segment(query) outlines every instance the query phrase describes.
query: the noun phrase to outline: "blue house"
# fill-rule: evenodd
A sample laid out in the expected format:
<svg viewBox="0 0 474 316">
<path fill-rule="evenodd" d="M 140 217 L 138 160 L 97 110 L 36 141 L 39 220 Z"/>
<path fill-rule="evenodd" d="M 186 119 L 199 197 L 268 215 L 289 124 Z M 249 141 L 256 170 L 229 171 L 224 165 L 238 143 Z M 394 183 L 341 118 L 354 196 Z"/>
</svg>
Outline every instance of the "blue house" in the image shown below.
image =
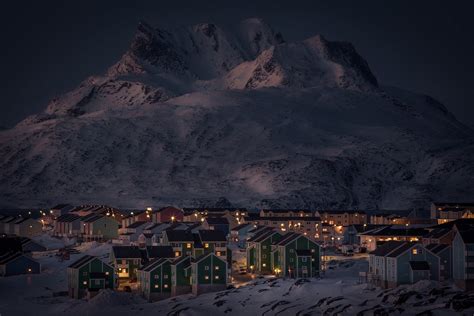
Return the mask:
<svg viewBox="0 0 474 316">
<path fill-rule="evenodd" d="M 440 258 L 434 253 L 428 250 L 420 243 L 397 241 L 389 241 L 380 246 L 375 250 L 369 253 L 369 279 L 376 285 L 386 288 L 391 288 L 403 284 L 412 284 L 422 280 L 434 280 L 439 279 L 440 271 Z"/>
<path fill-rule="evenodd" d="M 39 274 L 41 271 L 41 267 L 40 263 L 25 255 L 19 252 L 9 252 L 3 254 L 0 258 L 0 276 L 9 276 L 25 274 Z"/>
<path fill-rule="evenodd" d="M 474 290 L 474 227 L 469 224 L 461 225 L 456 224 L 456 233 L 452 245 L 453 249 L 452 250 L 453 278 L 456 285 L 461 288 L 467 291 Z"/>
<path fill-rule="evenodd" d="M 228 236 L 230 232 L 230 227 L 229 222 L 226 217 L 207 217 L 204 222 L 203 225 L 206 229 L 211 230 L 218 230 L 224 232 L 225 236 Z"/>
</svg>

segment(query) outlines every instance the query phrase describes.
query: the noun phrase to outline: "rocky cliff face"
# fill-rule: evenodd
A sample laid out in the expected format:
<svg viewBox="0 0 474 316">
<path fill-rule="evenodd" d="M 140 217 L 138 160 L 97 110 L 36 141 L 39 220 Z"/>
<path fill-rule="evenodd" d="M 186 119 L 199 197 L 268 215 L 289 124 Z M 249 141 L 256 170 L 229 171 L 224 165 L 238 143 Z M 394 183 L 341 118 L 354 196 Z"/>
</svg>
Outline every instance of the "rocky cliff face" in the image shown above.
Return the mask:
<svg viewBox="0 0 474 316">
<path fill-rule="evenodd" d="M 129 50 L 104 75 L 88 78 L 75 90 L 51 101 L 44 112 L 25 119 L 13 129 L 0 131 L 0 205 L 5 206 L 42 206 L 61 201 L 76 203 L 106 203 L 122 207 L 135 207 L 173 203 L 181 205 L 209 205 L 226 201 L 240 206 L 336 208 L 395 208 L 425 206 L 432 199 L 469 199 L 474 183 L 473 132 L 455 119 L 444 106 L 429 97 L 379 85 L 366 62 L 349 43 L 335 42 L 316 36 L 300 42 L 290 43 L 260 19 L 249 19 L 230 29 L 222 29 L 213 24 L 202 24 L 170 31 L 156 29 L 144 23 L 140 24 Z"/>
</svg>

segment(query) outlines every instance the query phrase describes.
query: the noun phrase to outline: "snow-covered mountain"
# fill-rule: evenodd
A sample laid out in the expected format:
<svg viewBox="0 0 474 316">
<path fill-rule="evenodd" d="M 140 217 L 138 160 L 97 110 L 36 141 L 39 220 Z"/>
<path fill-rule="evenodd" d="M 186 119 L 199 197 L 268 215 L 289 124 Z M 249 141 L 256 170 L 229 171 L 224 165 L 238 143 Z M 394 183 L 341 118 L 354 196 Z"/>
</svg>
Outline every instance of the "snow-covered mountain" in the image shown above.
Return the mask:
<svg viewBox="0 0 474 316">
<path fill-rule="evenodd" d="M 229 29 L 223 29 L 213 24 L 203 24 L 167 31 L 140 23 L 129 50 L 104 75 L 87 78 L 77 89 L 51 101 L 44 112 L 27 118 L 12 129 L 0 132 L 0 206 L 42 206 L 61 201 L 73 203 L 106 203 L 121 207 L 134 207 L 172 203 L 180 205 L 226 203 L 242 206 L 337 208 L 397 208 L 427 205 L 428 200 L 450 199 L 465 200 L 472 198 L 474 183 L 474 132 L 462 124 L 442 105 L 430 97 L 379 85 L 368 65 L 350 43 L 330 41 L 319 35 L 299 42 L 287 43 L 283 36 L 259 19 L 248 19 Z"/>
</svg>

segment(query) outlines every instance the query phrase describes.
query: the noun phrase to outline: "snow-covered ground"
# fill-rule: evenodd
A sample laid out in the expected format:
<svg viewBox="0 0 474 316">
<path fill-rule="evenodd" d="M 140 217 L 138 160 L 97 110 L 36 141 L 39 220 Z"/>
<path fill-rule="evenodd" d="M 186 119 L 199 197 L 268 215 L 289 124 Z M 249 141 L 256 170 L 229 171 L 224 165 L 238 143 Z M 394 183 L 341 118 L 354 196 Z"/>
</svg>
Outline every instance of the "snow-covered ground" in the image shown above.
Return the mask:
<svg viewBox="0 0 474 316">
<path fill-rule="evenodd" d="M 18 276 L 0 279 L 0 314 L 5 315 L 120 315 L 255 315 L 378 315 L 393 314 L 414 315 L 431 310 L 432 315 L 471 315 L 474 311 L 474 294 L 470 297 L 449 286 L 439 285 L 431 281 L 420 282 L 411 286 L 403 286 L 390 290 L 383 290 L 359 283 L 358 272 L 367 270 L 367 260 L 358 258 L 344 259 L 331 264 L 332 268 L 320 279 L 299 280 L 291 279 L 258 278 L 241 287 L 199 296 L 185 295 L 154 303 L 148 303 L 137 295 L 122 292 L 104 291 L 90 301 L 69 299 L 66 295 L 67 288 L 66 267 L 85 253 L 107 258 L 111 248 L 110 244 L 93 243 L 84 243 L 78 248 L 83 254 L 73 254 L 70 261 L 60 262 L 54 255 L 40 256 L 36 258 L 44 265 L 42 275 Z"/>
</svg>

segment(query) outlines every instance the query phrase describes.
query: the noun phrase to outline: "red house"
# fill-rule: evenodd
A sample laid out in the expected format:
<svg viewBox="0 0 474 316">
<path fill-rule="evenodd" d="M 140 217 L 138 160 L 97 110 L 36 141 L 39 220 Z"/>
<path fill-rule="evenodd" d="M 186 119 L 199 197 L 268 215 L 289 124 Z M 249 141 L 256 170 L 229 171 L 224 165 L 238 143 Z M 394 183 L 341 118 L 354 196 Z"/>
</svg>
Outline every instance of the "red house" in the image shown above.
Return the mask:
<svg viewBox="0 0 474 316">
<path fill-rule="evenodd" d="M 183 220 L 184 214 L 183 210 L 172 206 L 167 206 L 152 212 L 154 213 L 152 215 L 153 222 L 157 223 L 170 222 L 182 222 Z"/>
</svg>

